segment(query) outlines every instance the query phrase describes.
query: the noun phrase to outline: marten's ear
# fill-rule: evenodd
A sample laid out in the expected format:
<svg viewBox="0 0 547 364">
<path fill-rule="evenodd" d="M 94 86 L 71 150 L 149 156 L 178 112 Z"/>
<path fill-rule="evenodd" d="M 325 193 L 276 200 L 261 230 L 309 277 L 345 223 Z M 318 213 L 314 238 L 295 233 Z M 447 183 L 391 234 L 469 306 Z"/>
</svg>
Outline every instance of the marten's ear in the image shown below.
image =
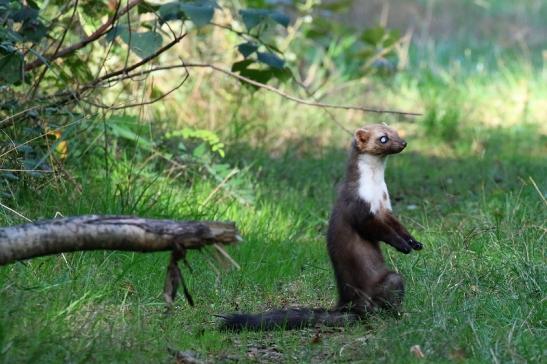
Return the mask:
<svg viewBox="0 0 547 364">
<path fill-rule="evenodd" d="M 370 135 L 369 131 L 366 129 L 360 128 L 355 131 L 355 139 L 357 147 L 361 150 L 363 150 L 367 143 L 369 139 Z"/>
</svg>

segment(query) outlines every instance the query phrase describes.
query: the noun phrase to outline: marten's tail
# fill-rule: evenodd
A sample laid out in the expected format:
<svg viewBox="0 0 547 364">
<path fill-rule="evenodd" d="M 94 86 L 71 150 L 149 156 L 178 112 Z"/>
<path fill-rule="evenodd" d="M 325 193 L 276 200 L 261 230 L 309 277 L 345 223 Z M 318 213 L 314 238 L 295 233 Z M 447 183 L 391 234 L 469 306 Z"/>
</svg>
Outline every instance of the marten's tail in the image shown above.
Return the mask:
<svg viewBox="0 0 547 364">
<path fill-rule="evenodd" d="M 314 309 L 299 308 L 297 309 L 275 310 L 257 314 L 236 313 L 227 315 L 216 315 L 224 320 L 220 326 L 220 330 L 229 330 L 238 331 L 243 329 L 252 330 L 294 329 L 313 326 L 320 324 L 328 326 L 342 326 L 357 321 L 359 317 L 358 315 L 337 310 Z"/>
</svg>

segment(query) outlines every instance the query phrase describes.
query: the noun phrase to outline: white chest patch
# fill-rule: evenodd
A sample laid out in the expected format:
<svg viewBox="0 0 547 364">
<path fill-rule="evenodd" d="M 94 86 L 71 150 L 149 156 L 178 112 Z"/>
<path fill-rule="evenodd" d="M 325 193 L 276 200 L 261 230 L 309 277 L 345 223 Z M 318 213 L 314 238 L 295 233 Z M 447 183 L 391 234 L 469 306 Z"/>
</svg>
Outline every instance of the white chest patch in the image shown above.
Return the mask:
<svg viewBox="0 0 547 364">
<path fill-rule="evenodd" d="M 383 209 L 391 210 L 391 204 L 386 184 L 384 179 L 385 159 L 369 155 L 360 155 L 358 162 L 358 169 L 359 173 L 358 190 L 359 197 L 370 204 L 371 211 L 374 215 Z"/>
</svg>

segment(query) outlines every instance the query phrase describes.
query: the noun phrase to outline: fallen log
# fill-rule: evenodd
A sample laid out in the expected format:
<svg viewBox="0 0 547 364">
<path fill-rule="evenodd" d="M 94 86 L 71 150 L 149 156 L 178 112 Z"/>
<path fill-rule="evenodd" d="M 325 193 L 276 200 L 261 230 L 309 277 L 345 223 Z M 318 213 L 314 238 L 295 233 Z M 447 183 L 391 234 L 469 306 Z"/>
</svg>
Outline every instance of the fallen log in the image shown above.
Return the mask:
<svg viewBox="0 0 547 364">
<path fill-rule="evenodd" d="M 235 243 L 242 240 L 233 222 L 198 221 L 180 221 L 148 219 L 126 216 L 106 216 L 90 215 L 48 220 L 0 229 L 0 266 L 18 261 L 42 256 L 77 251 L 100 250 L 114 250 L 144 252 L 173 251 L 169 265 L 164 295 L 167 302 L 171 304 L 176 295 L 177 287 L 182 284 L 190 304 L 192 300 L 185 287 L 177 262 L 185 257 L 186 249 L 199 249 L 207 245 Z"/>
</svg>

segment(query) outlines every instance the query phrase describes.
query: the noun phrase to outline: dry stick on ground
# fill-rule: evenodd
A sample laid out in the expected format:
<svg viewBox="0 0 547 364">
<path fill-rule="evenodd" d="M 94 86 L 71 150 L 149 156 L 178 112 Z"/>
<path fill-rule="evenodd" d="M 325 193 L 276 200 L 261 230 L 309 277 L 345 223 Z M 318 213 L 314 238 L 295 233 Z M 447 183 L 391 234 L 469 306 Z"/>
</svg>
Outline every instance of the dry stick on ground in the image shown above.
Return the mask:
<svg viewBox="0 0 547 364">
<path fill-rule="evenodd" d="M 240 238 L 234 224 L 229 222 L 213 222 L 160 220 L 121 216 L 105 216 L 90 215 L 85 216 L 48 220 L 0 229 L 0 265 L 4 265 L 21 260 L 64 252 L 92 250 L 117 250 L 143 252 L 155 252 L 172 250 L 176 243 L 186 249 L 198 249 L 210 244 L 229 244 L 237 242 Z"/>
<path fill-rule="evenodd" d="M 115 250 L 145 252 L 172 251 L 172 255 L 168 268 L 165 285 L 164 296 L 168 304 L 172 304 L 177 292 L 178 287 L 182 285 L 186 297 L 191 304 L 192 300 L 185 286 L 177 262 L 185 257 L 186 249 L 199 249 L 207 245 L 222 245 L 235 243 L 242 240 L 233 222 L 198 221 L 180 221 L 148 219 L 124 216 L 102 216 L 90 215 L 49 220 L 4 228 L 0 229 L 0 266 L 18 261 L 36 257 L 66 252 L 96 250 Z"/>
</svg>

